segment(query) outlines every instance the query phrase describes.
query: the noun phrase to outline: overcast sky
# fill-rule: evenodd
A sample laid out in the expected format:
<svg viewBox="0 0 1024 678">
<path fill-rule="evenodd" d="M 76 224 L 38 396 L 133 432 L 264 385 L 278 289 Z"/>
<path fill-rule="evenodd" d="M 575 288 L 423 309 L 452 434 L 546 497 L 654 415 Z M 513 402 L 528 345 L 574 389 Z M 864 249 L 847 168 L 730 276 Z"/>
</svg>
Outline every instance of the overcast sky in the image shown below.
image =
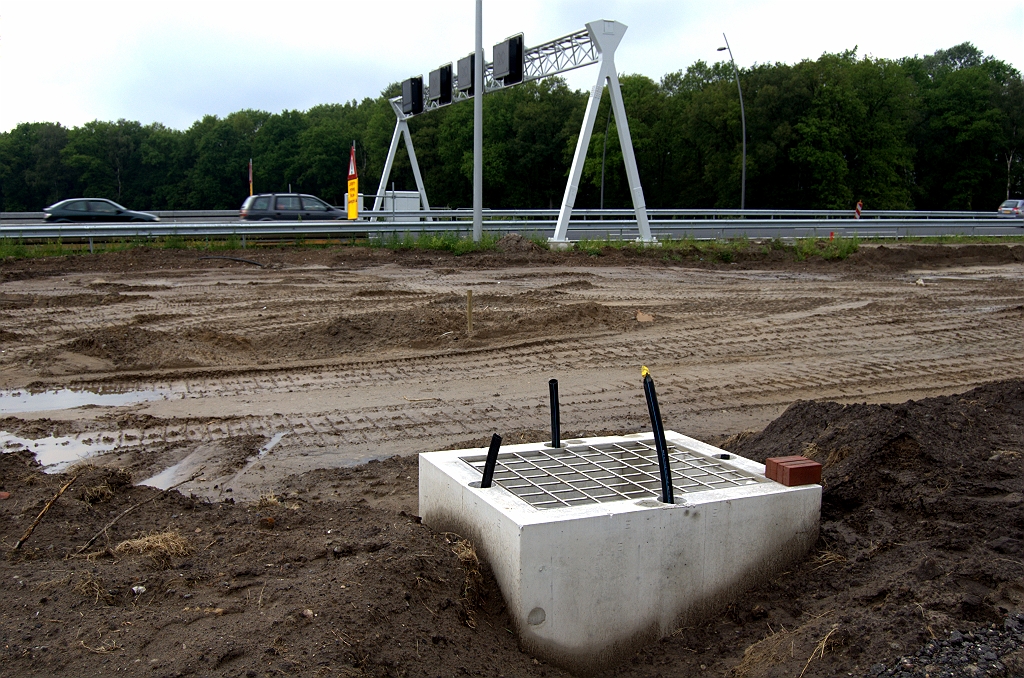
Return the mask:
<svg viewBox="0 0 1024 678">
<path fill-rule="evenodd" d="M 248 107 L 275 112 L 377 96 L 387 84 L 427 72 L 474 50 L 474 0 L 353 0 L 272 2 L 215 0 L 48 1 L 0 0 L 0 131 L 7 131 L 21 122 L 52 121 L 75 127 L 91 120 L 127 119 L 184 129 L 206 114 L 225 115 Z M 931 53 L 969 40 L 986 53 L 1024 70 L 1024 0 L 772 0 L 672 0 L 483 0 L 485 58 L 490 61 L 492 44 L 521 31 L 528 47 L 573 32 L 594 19 L 615 19 L 630 27 L 615 56 L 619 73 L 642 73 L 656 80 L 699 59 L 712 62 L 721 58 L 722 33 L 726 32 L 738 65 L 798 61 L 857 47 L 858 54 L 889 58 Z M 571 87 L 590 89 L 597 76 L 594 66 L 567 75 Z"/>
</svg>

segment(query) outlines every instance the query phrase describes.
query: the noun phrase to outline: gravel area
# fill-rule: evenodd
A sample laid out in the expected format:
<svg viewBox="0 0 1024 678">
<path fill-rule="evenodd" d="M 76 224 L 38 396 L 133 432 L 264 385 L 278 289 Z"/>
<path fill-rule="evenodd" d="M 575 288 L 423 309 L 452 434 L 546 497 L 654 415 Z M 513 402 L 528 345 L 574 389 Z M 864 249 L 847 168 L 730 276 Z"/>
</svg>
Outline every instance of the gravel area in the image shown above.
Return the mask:
<svg viewBox="0 0 1024 678">
<path fill-rule="evenodd" d="M 987 676 L 1021 676 L 1020 671 L 1000 660 L 1018 651 L 1024 644 L 1024 614 L 1016 614 L 1007 617 L 1001 627 L 995 624 L 970 631 L 952 631 L 946 639 L 931 641 L 912 655 L 906 655 L 890 666 L 880 663 L 871 667 L 868 677 L 893 676 L 897 678 L 953 678 Z"/>
</svg>

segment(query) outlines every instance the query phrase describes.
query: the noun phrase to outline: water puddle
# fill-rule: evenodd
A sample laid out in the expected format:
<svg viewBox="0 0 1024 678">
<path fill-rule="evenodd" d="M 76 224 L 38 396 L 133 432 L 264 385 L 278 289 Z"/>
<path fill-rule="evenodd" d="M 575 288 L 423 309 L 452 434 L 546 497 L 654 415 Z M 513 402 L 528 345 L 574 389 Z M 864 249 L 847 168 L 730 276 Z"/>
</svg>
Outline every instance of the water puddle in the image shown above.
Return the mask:
<svg viewBox="0 0 1024 678">
<path fill-rule="evenodd" d="M 169 398 L 170 393 L 166 391 L 148 390 L 102 393 L 64 389 L 36 392 L 22 391 L 0 391 L 0 414 L 11 414 L 70 409 L 85 406 L 100 406 L 113 407 Z"/>
<path fill-rule="evenodd" d="M 60 473 L 76 463 L 109 452 L 129 449 L 143 444 L 143 431 L 131 429 L 116 432 L 106 431 L 94 431 L 64 436 L 53 435 L 37 438 L 24 438 L 0 429 L 0 454 L 23 450 L 31 451 L 46 473 Z M 159 473 L 139 483 L 165 490 L 180 482 L 213 461 L 221 448 L 214 444 L 201 445 L 184 459 Z M 289 432 L 277 432 L 254 455 L 247 458 L 243 471 L 258 463 L 279 444 Z"/>
<path fill-rule="evenodd" d="M 189 477 L 196 465 L 190 457 L 165 469 L 161 472 L 137 484 L 149 486 L 159 489 L 165 490 L 185 479 Z"/>
<path fill-rule="evenodd" d="M 213 446 L 201 446 L 180 461 L 151 477 L 141 481 L 138 484 L 166 490 L 187 480 L 195 474 L 201 471 L 214 461 L 210 454 L 216 455 L 220 448 Z M 253 456 L 247 458 L 245 466 L 235 474 L 235 478 L 239 477 L 261 460 L 286 436 L 288 432 L 278 432 Z"/>
<path fill-rule="evenodd" d="M 273 449 L 287 434 L 287 432 L 278 432 L 258 451 L 256 459 L 261 459 Z"/>
<path fill-rule="evenodd" d="M 59 473 L 79 461 L 120 448 L 128 447 L 140 443 L 141 439 L 138 435 L 125 437 L 123 432 L 118 434 L 102 433 L 93 432 L 76 436 L 51 436 L 35 439 L 23 438 L 5 431 L 0 431 L 0 451 L 7 452 L 23 449 L 31 451 L 47 473 Z"/>
</svg>

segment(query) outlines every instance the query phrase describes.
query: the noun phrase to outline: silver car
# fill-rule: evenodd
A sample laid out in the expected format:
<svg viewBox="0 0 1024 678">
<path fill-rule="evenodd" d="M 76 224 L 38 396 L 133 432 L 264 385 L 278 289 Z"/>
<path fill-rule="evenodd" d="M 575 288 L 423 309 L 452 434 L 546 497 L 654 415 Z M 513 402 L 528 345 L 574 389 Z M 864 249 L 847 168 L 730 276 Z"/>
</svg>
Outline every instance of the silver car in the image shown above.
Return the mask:
<svg viewBox="0 0 1024 678">
<path fill-rule="evenodd" d="M 1003 202 L 997 210 L 997 217 L 1004 218 L 1020 218 L 1024 219 L 1024 199 L 1011 199 Z"/>
</svg>

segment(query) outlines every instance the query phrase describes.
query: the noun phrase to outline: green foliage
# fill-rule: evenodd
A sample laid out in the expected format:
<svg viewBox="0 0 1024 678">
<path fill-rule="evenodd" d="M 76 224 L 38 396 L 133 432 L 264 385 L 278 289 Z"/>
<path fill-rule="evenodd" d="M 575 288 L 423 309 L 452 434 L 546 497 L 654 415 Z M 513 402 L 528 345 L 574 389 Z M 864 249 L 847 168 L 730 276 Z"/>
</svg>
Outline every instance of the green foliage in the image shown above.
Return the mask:
<svg viewBox="0 0 1024 678">
<path fill-rule="evenodd" d="M 170 235 L 158 241 L 158 245 L 164 249 L 174 250 L 185 249 L 186 243 L 183 237 L 175 235 Z"/>
<path fill-rule="evenodd" d="M 550 250 L 550 244 L 548 240 L 548 235 L 544 233 L 532 232 L 525 235 L 524 237 L 535 245 L 545 250 Z"/>
<path fill-rule="evenodd" d="M 826 260 L 842 260 L 847 258 L 852 254 L 858 251 L 860 243 L 860 239 L 856 237 L 840 238 L 831 239 L 819 238 L 810 238 L 796 239 L 794 243 L 794 254 L 796 259 L 800 261 L 814 257 L 819 257 Z"/>
<path fill-rule="evenodd" d="M 500 236 L 491 232 L 483 232 L 479 242 L 473 241 L 469 233 L 455 232 L 434 232 L 424 231 L 416 232 L 407 230 L 400 232 L 393 232 L 380 238 L 373 238 L 370 243 L 371 247 L 389 249 L 398 251 L 419 250 L 448 251 L 458 256 L 469 252 L 486 251 L 494 250 Z"/>
<path fill-rule="evenodd" d="M 48 257 L 63 256 L 75 252 L 64 247 L 63 243 L 59 238 L 55 241 L 48 240 L 35 248 L 35 255 L 41 257 Z"/>
<path fill-rule="evenodd" d="M 860 199 L 867 209 L 993 209 L 1004 197 L 1024 195 L 1024 84 L 1019 71 L 965 43 L 931 55 L 894 60 L 859 57 L 854 49 L 792 64 L 763 64 L 739 71 L 745 105 L 748 208 L 849 209 Z M 407 148 L 400 144 L 388 186 L 379 186 L 396 120 L 388 98 L 399 91 L 393 82 L 378 97 L 276 113 L 247 109 L 222 117 L 207 115 L 183 131 L 131 121 L 94 121 L 69 129 L 53 123 L 24 123 L 0 136 L 0 210 L 33 212 L 66 197 L 103 196 L 135 209 L 237 209 L 249 193 L 248 166 L 252 158 L 255 192 L 294 191 L 316 194 L 334 204 L 345 204 L 349 150 L 354 142 L 361 190 L 369 201 L 380 190 L 416 188 Z M 622 75 L 620 80 L 646 204 L 653 208 L 734 208 L 739 206 L 743 140 L 737 84 L 731 64 L 698 62 L 655 80 L 643 75 Z M 549 78 L 488 94 L 484 99 L 484 203 L 491 208 L 552 208 L 560 205 L 589 93 L 570 90 L 561 78 Z M 431 205 L 460 208 L 472 205 L 472 105 L 457 104 L 411 119 L 410 128 Z M 590 209 L 604 207 L 631 207 L 633 196 L 625 176 L 619 137 L 621 122 L 609 116 L 610 98 L 602 94 L 575 204 Z"/>
<path fill-rule="evenodd" d="M 28 255 L 28 247 L 20 239 L 8 238 L 0 238 L 0 259 L 13 258 L 26 258 Z"/>
<path fill-rule="evenodd" d="M 609 247 L 625 247 L 625 242 L 620 240 L 612 241 L 611 239 L 599 240 L 582 239 L 572 244 L 572 250 L 584 253 L 588 255 L 596 257 L 601 255 L 604 248 Z"/>
</svg>

